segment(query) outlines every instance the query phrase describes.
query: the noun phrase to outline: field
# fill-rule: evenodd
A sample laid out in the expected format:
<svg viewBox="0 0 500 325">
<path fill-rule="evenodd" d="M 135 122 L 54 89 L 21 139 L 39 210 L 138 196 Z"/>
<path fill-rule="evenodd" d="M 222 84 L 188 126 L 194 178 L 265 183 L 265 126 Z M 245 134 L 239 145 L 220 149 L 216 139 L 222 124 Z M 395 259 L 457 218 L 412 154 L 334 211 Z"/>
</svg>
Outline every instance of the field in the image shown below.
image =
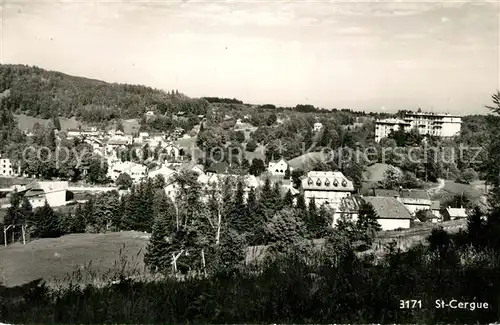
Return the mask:
<svg viewBox="0 0 500 325">
<path fill-rule="evenodd" d="M 100 234 L 74 234 L 52 239 L 42 239 L 30 242 L 25 246 L 18 243 L 5 247 L 0 247 L 0 282 L 8 286 L 19 285 L 37 279 L 42 278 L 51 283 L 67 282 L 69 276 L 75 277 L 79 274 L 83 275 L 81 282 L 99 282 L 101 278 L 106 278 L 123 268 L 125 274 L 138 276 L 147 275 L 144 269 L 143 256 L 148 240 L 148 235 L 140 232 L 127 231 L 123 232 Z M 400 249 L 406 249 L 424 240 L 438 224 L 421 224 L 414 228 L 402 231 L 391 231 L 379 233 L 374 249 L 378 256 L 389 242 L 396 241 Z M 465 225 L 465 220 L 456 220 L 441 224 L 446 231 L 454 232 Z"/>
<path fill-rule="evenodd" d="M 43 119 L 20 114 L 14 115 L 18 122 L 18 127 L 23 131 L 28 130 L 32 130 L 34 125 L 38 123 L 44 126 L 48 126 L 52 121 L 49 119 Z M 74 118 L 69 119 L 60 117 L 59 119 L 60 121 L 62 131 L 66 131 L 69 129 L 78 129 L 80 126 L 84 129 L 92 125 L 84 123 L 78 121 Z M 128 120 L 122 120 L 123 129 L 125 133 L 130 134 L 138 132 L 140 127 L 138 119 L 130 119 Z"/>
<path fill-rule="evenodd" d="M 477 202 L 486 193 L 483 181 L 477 181 L 470 184 L 463 184 L 457 183 L 453 181 L 445 181 L 445 186 L 436 193 L 432 198 L 436 200 L 444 201 L 454 198 L 452 197 L 463 195 L 473 202 Z"/>
<path fill-rule="evenodd" d="M 88 276 L 82 280 L 86 282 L 117 271 L 124 267 L 126 273 L 131 274 L 144 271 L 143 254 L 148 241 L 148 235 L 140 232 L 116 232 L 118 233 L 94 234 L 73 234 L 53 239 L 42 239 L 30 242 L 24 245 L 18 243 L 5 247 L 0 247 L 0 282 L 9 286 L 19 285 L 36 279 L 42 278 L 51 282 L 63 281 L 70 275 L 80 272 Z"/>
<path fill-rule="evenodd" d="M 23 131 L 26 130 L 32 130 L 36 122 L 44 126 L 48 126 L 52 120 L 46 119 L 37 118 L 25 115 L 18 115 L 20 114 L 14 116 L 17 119 L 19 128 Z M 78 121 L 73 118 L 69 119 L 65 118 L 59 118 L 62 131 L 66 131 L 69 129 L 78 129 L 79 125 L 83 128 L 87 127 L 87 125 Z"/>
</svg>

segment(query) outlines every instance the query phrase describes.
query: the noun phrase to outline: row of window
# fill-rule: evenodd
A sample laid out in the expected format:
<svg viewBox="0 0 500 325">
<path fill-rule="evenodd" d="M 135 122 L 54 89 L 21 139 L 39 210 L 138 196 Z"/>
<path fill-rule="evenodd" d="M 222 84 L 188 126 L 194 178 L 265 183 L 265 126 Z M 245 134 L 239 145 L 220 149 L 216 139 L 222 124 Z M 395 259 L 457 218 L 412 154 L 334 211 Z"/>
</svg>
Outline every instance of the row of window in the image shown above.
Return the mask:
<svg viewBox="0 0 500 325">
<path fill-rule="evenodd" d="M 323 182 L 318 178 L 316 181 L 316 186 L 320 186 L 324 185 L 324 186 L 328 187 L 332 184 L 331 183 L 328 178 Z M 336 178 L 333 182 L 333 186 L 335 187 L 338 187 L 339 183 L 337 179 Z M 342 187 L 346 187 L 347 185 L 347 181 L 344 179 L 341 183 Z M 312 186 L 314 183 L 314 181 L 313 180 L 309 178 L 308 183 L 308 185 Z"/>
</svg>

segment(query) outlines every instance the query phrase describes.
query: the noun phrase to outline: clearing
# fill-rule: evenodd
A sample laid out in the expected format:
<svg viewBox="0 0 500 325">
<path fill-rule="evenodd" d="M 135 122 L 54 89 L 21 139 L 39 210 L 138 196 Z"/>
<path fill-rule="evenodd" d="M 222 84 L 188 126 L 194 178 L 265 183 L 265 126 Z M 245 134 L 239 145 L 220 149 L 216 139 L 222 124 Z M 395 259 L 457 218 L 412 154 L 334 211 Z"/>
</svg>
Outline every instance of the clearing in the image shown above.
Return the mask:
<svg viewBox="0 0 500 325">
<path fill-rule="evenodd" d="M 93 280 L 124 268 L 127 274 L 144 273 L 143 255 L 150 236 L 141 232 L 127 231 L 102 234 L 73 234 L 51 239 L 41 239 L 29 242 L 25 245 L 18 243 L 5 247 L 0 247 L 0 282 L 8 286 L 19 285 L 40 278 L 50 281 L 63 281 L 79 269 Z"/>
</svg>

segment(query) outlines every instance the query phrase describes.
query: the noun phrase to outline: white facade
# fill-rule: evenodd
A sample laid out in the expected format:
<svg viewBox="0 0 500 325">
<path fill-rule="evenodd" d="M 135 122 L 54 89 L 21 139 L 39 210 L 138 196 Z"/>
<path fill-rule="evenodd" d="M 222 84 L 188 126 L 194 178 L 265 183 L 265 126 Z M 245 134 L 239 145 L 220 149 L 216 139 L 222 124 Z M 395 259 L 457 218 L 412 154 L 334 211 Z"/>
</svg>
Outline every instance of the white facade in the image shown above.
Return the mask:
<svg viewBox="0 0 500 325">
<path fill-rule="evenodd" d="M 389 119 L 377 120 L 375 123 L 375 141 L 380 143 L 380 140 L 389 136 L 391 132 L 395 132 L 401 130 L 405 130 L 410 127 L 410 123 L 400 119 L 391 118 Z"/>
<path fill-rule="evenodd" d="M 313 127 L 313 131 L 315 132 L 319 132 L 323 127 L 322 123 L 318 122 L 317 122 L 315 123 L 314 123 Z"/>
<path fill-rule="evenodd" d="M 412 199 L 404 198 L 399 200 L 403 203 L 410 213 L 411 215 L 415 215 L 417 211 L 425 210 L 429 210 L 431 205 L 431 200 L 424 200 Z"/>
<path fill-rule="evenodd" d="M 406 113 L 404 118 L 406 122 L 410 123 L 412 128 L 417 128 L 420 134 L 425 135 L 427 134 L 440 137 L 451 137 L 455 136 L 459 134 L 461 129 L 461 117 L 457 115 L 428 113 Z"/>
<path fill-rule="evenodd" d="M 167 154 L 167 156 L 174 158 L 176 160 L 178 159 L 180 154 L 180 148 L 172 144 L 168 144 L 164 149 Z"/>
<path fill-rule="evenodd" d="M 289 167 L 288 163 L 283 159 L 281 159 L 277 161 L 273 161 L 269 162 L 268 169 L 269 172 L 273 175 L 275 175 L 284 176 L 288 167 Z M 292 169 L 290 166 L 290 171 L 291 173 Z"/>
<path fill-rule="evenodd" d="M 148 176 L 149 178 L 153 178 L 157 176 L 158 175 L 162 175 L 166 181 L 171 177 L 177 173 L 176 171 L 165 166 L 150 172 L 149 171 Z"/>
<path fill-rule="evenodd" d="M 115 182 L 120 174 L 126 173 L 132 178 L 133 182 L 138 182 L 142 180 L 148 176 L 147 167 L 143 165 L 132 162 L 121 162 L 114 165 L 109 168 L 108 176 Z"/>
<path fill-rule="evenodd" d="M 13 167 L 11 162 L 10 159 L 6 158 L 2 158 L 1 160 L 0 158 L 0 176 L 16 176 L 17 174 Z"/>
<path fill-rule="evenodd" d="M 304 190 L 304 196 L 306 203 L 309 203 L 310 199 L 314 197 L 316 205 L 318 207 L 325 203 L 332 209 L 336 211 L 338 210 L 343 199 L 351 196 L 355 191 L 353 183 L 340 172 L 311 171 L 307 175 L 307 177 L 302 180 L 302 187 Z"/>
<path fill-rule="evenodd" d="M 383 138 L 387 137 L 392 131 L 396 131 L 402 128 L 407 131 L 414 128 L 418 130 L 419 134 L 424 135 L 430 135 L 440 137 L 452 137 L 458 135 L 461 129 L 461 117 L 457 115 L 433 113 L 414 113 L 410 112 L 405 114 L 404 120 L 398 119 L 389 119 L 379 120 L 375 122 L 375 141 L 378 142 Z"/>
<path fill-rule="evenodd" d="M 406 229 L 410 228 L 410 219 L 392 219 L 378 218 L 377 220 L 379 224 L 380 224 L 383 231 L 393 230 L 403 228 L 401 229 Z"/>
</svg>

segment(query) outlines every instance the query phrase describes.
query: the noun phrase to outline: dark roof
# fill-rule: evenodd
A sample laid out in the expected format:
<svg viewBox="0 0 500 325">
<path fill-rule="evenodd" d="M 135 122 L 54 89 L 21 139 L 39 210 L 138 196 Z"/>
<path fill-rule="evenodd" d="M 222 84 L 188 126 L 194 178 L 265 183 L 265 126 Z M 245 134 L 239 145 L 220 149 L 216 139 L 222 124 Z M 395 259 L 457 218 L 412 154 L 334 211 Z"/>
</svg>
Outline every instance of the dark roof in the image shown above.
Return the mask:
<svg viewBox="0 0 500 325">
<path fill-rule="evenodd" d="M 213 164 L 208 168 L 207 168 L 206 172 L 210 172 L 219 174 L 222 173 L 227 173 L 229 166 L 226 162 L 220 162 L 218 163 Z"/>
<path fill-rule="evenodd" d="M 424 190 L 408 189 L 404 189 L 400 191 L 396 190 L 378 189 L 374 189 L 374 196 L 379 197 L 394 197 L 398 196 L 402 198 L 428 200 L 430 200 L 428 193 Z"/>
<path fill-rule="evenodd" d="M 408 190 L 402 190 L 400 196 L 401 194 L 401 198 L 419 199 L 424 200 L 430 200 L 430 198 L 426 190 L 420 190 L 410 189 Z"/>
<path fill-rule="evenodd" d="M 379 189 L 374 189 L 374 196 L 379 197 L 392 197 L 399 196 L 399 191 L 395 190 Z"/>
<path fill-rule="evenodd" d="M 403 203 L 392 197 L 363 197 L 364 201 L 371 204 L 380 219 L 411 219 L 411 216 L 409 212 L 403 204 Z"/>
</svg>

